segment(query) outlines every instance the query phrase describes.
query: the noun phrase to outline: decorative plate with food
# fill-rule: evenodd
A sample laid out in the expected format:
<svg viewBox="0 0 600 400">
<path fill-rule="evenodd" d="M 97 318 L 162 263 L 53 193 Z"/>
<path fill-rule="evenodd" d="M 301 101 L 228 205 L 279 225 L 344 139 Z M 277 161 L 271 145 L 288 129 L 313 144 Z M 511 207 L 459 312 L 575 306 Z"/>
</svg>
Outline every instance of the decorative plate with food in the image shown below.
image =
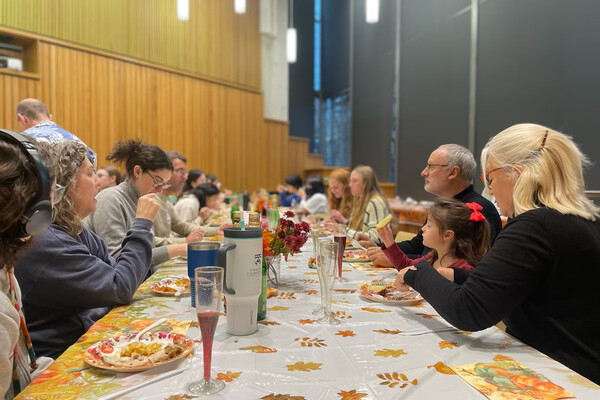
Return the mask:
<svg viewBox="0 0 600 400">
<path fill-rule="evenodd" d="M 349 251 L 344 251 L 344 256 L 343 261 L 346 262 L 368 262 L 369 260 L 365 251 L 363 250 L 347 250 Z"/>
<path fill-rule="evenodd" d="M 204 237 L 202 241 L 207 242 L 218 242 L 223 241 L 223 236 L 211 236 L 209 237 Z"/>
<path fill-rule="evenodd" d="M 190 294 L 190 285 L 191 285 L 189 277 L 185 276 L 180 277 L 175 277 L 165 278 L 155 283 L 150 284 L 150 290 L 158 294 L 168 296 L 175 296 L 178 291 L 180 295 L 186 295 Z"/>
<path fill-rule="evenodd" d="M 359 292 L 360 296 L 373 301 L 392 304 L 408 304 L 423 300 L 422 296 L 419 293 L 412 289 L 404 292 L 396 290 L 393 281 L 388 281 L 378 280 L 365 283 L 359 285 Z"/>
<path fill-rule="evenodd" d="M 193 350 L 194 344 L 192 339 L 183 334 L 170 332 L 155 332 L 146 334 L 140 339 L 136 341 L 134 333 L 111 337 L 98 342 L 87 349 L 84 354 L 84 361 L 92 366 L 117 372 L 136 372 L 145 370 L 172 362 L 186 356 Z"/>
</svg>

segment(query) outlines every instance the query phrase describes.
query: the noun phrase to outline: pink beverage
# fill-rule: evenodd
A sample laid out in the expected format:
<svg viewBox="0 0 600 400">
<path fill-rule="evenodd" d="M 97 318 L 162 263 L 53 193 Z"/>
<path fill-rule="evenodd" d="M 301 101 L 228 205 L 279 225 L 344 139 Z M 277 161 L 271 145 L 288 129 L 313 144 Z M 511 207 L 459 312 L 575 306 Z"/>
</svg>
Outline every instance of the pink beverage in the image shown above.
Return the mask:
<svg viewBox="0 0 600 400">
<path fill-rule="evenodd" d="M 204 373 L 204 378 L 208 380 L 210 379 L 211 369 L 212 348 L 214 336 L 219 316 L 219 313 L 215 311 L 202 311 L 197 314 L 202 337 L 203 347 Z"/>
<path fill-rule="evenodd" d="M 346 242 L 346 235 L 342 236 L 338 235 L 334 235 L 334 242 L 338 243 L 339 245 L 338 262 L 338 273 L 337 275 L 340 279 L 342 276 L 342 263 L 343 261 Z"/>
</svg>

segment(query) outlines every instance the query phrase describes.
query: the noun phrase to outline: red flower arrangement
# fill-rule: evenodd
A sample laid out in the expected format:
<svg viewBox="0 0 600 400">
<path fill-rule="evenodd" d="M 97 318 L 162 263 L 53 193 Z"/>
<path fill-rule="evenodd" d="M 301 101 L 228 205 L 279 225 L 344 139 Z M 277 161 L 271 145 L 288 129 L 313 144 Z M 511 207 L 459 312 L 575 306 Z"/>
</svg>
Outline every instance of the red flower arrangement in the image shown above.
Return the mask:
<svg viewBox="0 0 600 400">
<path fill-rule="evenodd" d="M 264 256 L 271 256 L 283 254 L 286 261 L 289 254 L 293 255 L 300 251 L 301 247 L 306 243 L 310 229 L 310 225 L 306 222 L 294 223 L 290 218 L 294 217 L 293 211 L 286 211 L 283 218 L 279 219 L 280 224 L 273 232 L 266 229 L 263 230 L 263 252 Z"/>
</svg>

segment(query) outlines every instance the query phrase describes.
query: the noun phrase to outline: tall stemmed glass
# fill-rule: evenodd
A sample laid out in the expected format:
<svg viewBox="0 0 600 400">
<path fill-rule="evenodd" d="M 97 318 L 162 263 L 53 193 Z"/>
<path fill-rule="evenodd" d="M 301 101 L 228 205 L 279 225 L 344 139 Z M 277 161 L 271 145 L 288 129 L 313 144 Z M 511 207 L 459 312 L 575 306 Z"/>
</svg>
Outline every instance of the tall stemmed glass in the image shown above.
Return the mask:
<svg viewBox="0 0 600 400">
<path fill-rule="evenodd" d="M 314 246 L 315 262 L 319 279 L 320 290 L 321 304 L 317 309 L 313 310 L 312 314 L 318 318 L 322 318 L 325 314 L 326 292 L 326 287 L 325 278 L 323 275 L 323 269 L 319 267 L 320 263 L 321 263 L 320 248 L 323 243 L 333 243 L 330 238 L 325 238 L 323 239 L 318 239 Z"/>
<path fill-rule="evenodd" d="M 321 270 L 320 275 L 324 282 L 325 301 L 324 308 L 324 315 L 316 321 L 319 323 L 335 324 L 336 325 L 342 322 L 337 318 L 335 316 L 331 310 L 331 294 L 336 274 L 337 259 L 339 248 L 338 243 L 333 242 L 325 243 L 321 243 L 319 251 L 319 259 L 316 267 Z"/>
<path fill-rule="evenodd" d="M 224 382 L 212 379 L 211 378 L 212 345 L 221 307 L 222 300 L 224 271 L 222 267 L 215 267 L 209 266 L 195 268 L 196 302 L 196 310 L 202 337 L 204 370 L 204 380 L 193 382 L 188 387 L 189 392 L 196 395 L 207 395 L 219 392 L 225 387 Z"/>
<path fill-rule="evenodd" d="M 334 227 L 334 241 L 339 244 L 338 256 L 337 261 L 337 271 L 336 278 L 341 282 L 348 282 L 348 279 L 342 277 L 342 267 L 347 236 L 346 238 L 346 226 L 343 224 L 336 224 Z"/>
</svg>

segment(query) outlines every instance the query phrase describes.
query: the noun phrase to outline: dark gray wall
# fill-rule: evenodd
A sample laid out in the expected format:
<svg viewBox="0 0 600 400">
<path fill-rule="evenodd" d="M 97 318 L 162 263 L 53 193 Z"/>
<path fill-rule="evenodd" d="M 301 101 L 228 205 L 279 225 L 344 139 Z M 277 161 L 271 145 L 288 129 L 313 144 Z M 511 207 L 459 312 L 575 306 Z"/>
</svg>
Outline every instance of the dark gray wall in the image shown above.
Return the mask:
<svg viewBox="0 0 600 400">
<path fill-rule="evenodd" d="M 353 5 L 353 19 L 351 31 L 353 45 L 351 88 L 351 155 L 350 159 L 352 166 L 363 164 L 372 166 L 376 172 L 380 181 L 389 181 L 391 168 L 391 140 L 392 124 L 395 60 L 396 1 L 384 1 L 380 3 L 380 21 L 375 24 L 366 24 L 365 19 L 365 0 L 354 0 Z"/>
<path fill-rule="evenodd" d="M 424 181 L 420 175 L 431 152 L 441 144 L 456 143 L 467 146 L 468 134 L 469 61 L 470 53 L 470 0 L 403 0 L 401 9 L 399 107 L 399 124 L 397 148 L 396 192 L 402 197 L 411 196 L 417 199 L 430 199 L 434 197 L 423 190 Z"/>
<path fill-rule="evenodd" d="M 297 63 L 289 64 L 289 105 L 290 135 L 309 138 L 311 142 L 310 148 L 313 148 L 314 118 L 313 102 L 314 94 L 313 86 L 314 82 L 314 52 L 313 48 L 314 36 L 314 3 L 311 1 L 294 1 L 294 26 L 297 30 Z"/>
<path fill-rule="evenodd" d="M 573 136 L 580 147 L 592 160 L 600 160 L 600 140 L 595 131 L 600 121 L 598 110 L 600 101 L 600 2 L 580 0 L 567 2 L 560 0 L 505 0 L 483 2 L 480 6 L 479 31 L 477 101 L 477 157 L 490 137 L 513 124 L 523 122 L 533 122 L 548 126 Z M 600 169 L 595 165 L 586 175 L 586 188 L 591 189 L 600 189 Z"/>
</svg>

